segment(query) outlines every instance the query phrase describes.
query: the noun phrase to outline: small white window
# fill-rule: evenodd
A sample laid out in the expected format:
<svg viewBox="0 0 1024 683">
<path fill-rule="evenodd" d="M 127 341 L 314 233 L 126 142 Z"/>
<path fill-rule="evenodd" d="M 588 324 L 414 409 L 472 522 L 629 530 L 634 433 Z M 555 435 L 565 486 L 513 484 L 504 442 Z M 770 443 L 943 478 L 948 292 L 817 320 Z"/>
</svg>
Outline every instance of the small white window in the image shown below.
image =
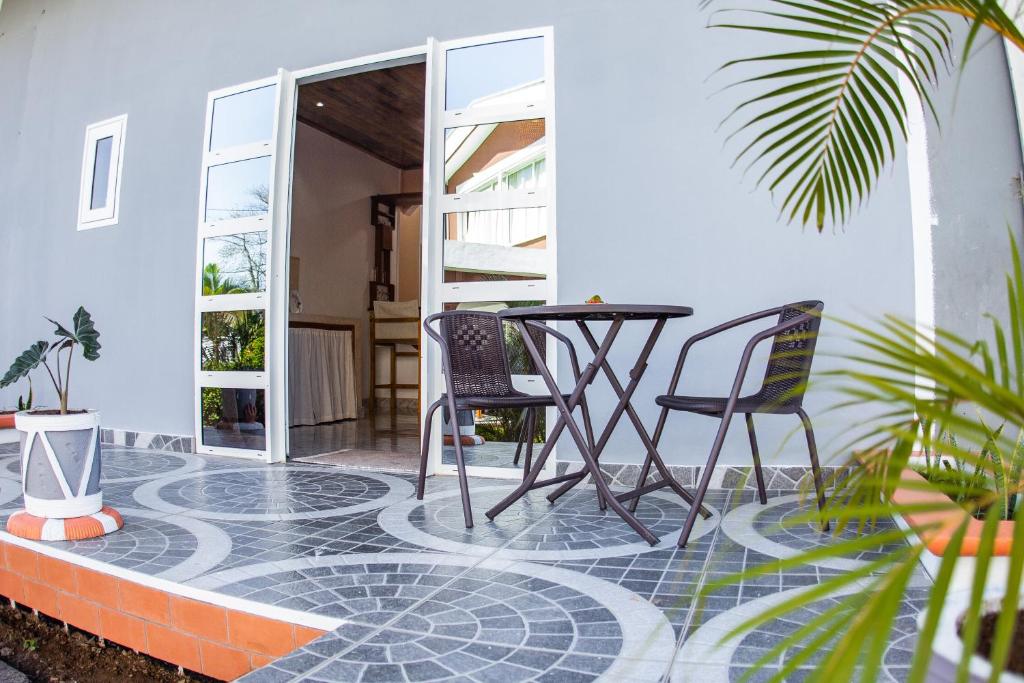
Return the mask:
<svg viewBox="0 0 1024 683">
<path fill-rule="evenodd" d="M 123 160 L 123 154 L 127 115 L 123 115 L 90 125 L 86 128 L 77 229 L 81 230 L 112 225 L 118 223 L 118 211 Z"/>
</svg>

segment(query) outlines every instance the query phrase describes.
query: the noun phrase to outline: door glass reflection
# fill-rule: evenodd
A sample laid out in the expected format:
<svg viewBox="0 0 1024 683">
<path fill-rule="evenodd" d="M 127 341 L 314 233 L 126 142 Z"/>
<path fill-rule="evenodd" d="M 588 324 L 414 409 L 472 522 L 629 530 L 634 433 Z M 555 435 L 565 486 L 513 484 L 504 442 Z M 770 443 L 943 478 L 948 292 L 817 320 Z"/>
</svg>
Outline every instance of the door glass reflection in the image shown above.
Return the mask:
<svg viewBox="0 0 1024 683">
<path fill-rule="evenodd" d="M 204 387 L 201 392 L 202 443 L 207 446 L 260 450 L 266 450 L 265 390 Z"/>
<path fill-rule="evenodd" d="M 269 206 L 269 189 L 271 165 L 271 156 L 266 156 L 213 166 L 208 169 L 205 222 L 253 217 L 267 214 Z"/>
<path fill-rule="evenodd" d="M 518 102 L 541 100 L 544 96 L 544 39 L 540 37 L 500 42 L 447 50 L 445 109 L 450 110 L 512 104 Z"/>
<path fill-rule="evenodd" d="M 213 106 L 210 146 L 211 152 L 240 145 L 268 141 L 272 139 L 275 113 L 276 86 L 267 86 L 215 99 Z"/>
</svg>

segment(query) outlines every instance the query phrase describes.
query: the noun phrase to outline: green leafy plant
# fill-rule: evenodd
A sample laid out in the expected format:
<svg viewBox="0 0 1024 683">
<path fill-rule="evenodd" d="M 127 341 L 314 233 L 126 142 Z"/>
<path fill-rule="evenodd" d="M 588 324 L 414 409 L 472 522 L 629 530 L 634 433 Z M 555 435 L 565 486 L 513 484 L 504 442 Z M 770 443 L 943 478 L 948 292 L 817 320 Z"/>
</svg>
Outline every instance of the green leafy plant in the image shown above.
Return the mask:
<svg viewBox="0 0 1024 683">
<path fill-rule="evenodd" d="M 780 211 L 788 220 L 823 228 L 826 222 L 841 225 L 868 196 L 897 152 L 896 139 L 907 138 L 909 109 L 908 91 L 933 112 L 930 90 L 958 56 L 952 40 L 954 20 L 965 19 L 971 26 L 957 59 L 962 68 L 983 28 L 989 29 L 1024 51 L 1024 36 L 1013 22 L 1019 11 L 1019 0 L 1008 6 L 993 0 L 768 0 L 757 9 L 715 8 L 710 26 L 760 34 L 780 42 L 778 50 L 730 60 L 721 69 L 738 74 L 731 85 L 747 92 L 726 119 L 740 147 L 736 160 L 756 177 L 756 183 L 781 196 Z M 720 0 L 703 0 L 703 6 L 716 6 Z"/>
<path fill-rule="evenodd" d="M 35 342 L 14 361 L 10 368 L 0 381 L 0 388 L 7 387 L 27 376 L 41 365 L 45 368 L 53 384 L 59 399 L 61 415 L 67 414 L 71 366 L 75 346 L 80 346 L 85 360 L 96 361 L 100 354 L 99 332 L 95 328 L 91 316 L 83 307 L 79 307 L 73 318 L 71 330 L 51 319 L 45 318 L 56 326 L 54 333 L 56 338 L 52 343 L 44 340 Z M 63 370 L 61 363 L 61 352 L 66 354 Z M 54 367 L 51 368 L 49 361 L 52 354 Z"/>
<path fill-rule="evenodd" d="M 19 395 L 18 400 L 18 411 L 24 411 L 31 410 L 33 402 L 33 389 L 30 377 L 29 380 L 29 388 L 27 398 L 23 396 Z"/>
<path fill-rule="evenodd" d="M 922 423 L 920 442 L 927 445 L 923 451 L 924 465 L 916 464 L 911 467 L 945 494 L 980 518 L 984 518 L 987 509 L 982 503 L 996 504 L 1000 520 L 1013 520 L 1024 467 L 1024 430 L 1019 430 L 1017 438 L 1011 442 L 1009 451 L 1005 451 L 1001 437 L 1004 425 L 990 432 L 978 456 L 981 460 L 991 462 L 991 474 L 984 468 L 974 467 L 962 457 L 948 453 L 934 445 L 948 442 L 954 450 L 959 446 L 954 435 L 941 434 L 936 438 L 928 439 L 931 423 Z"/>
</svg>

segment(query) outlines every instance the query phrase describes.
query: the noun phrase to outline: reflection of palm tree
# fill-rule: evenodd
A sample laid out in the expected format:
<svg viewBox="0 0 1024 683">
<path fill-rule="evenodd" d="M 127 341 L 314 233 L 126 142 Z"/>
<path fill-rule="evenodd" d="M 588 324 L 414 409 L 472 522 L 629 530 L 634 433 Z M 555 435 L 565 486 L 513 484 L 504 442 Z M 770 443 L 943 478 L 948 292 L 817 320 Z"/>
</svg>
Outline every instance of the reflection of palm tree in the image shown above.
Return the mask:
<svg viewBox="0 0 1024 683">
<path fill-rule="evenodd" d="M 219 266 L 215 263 L 211 263 L 204 266 L 203 275 L 202 290 L 204 296 L 227 294 L 241 293 L 247 291 L 229 278 L 224 277 L 221 273 Z"/>
</svg>

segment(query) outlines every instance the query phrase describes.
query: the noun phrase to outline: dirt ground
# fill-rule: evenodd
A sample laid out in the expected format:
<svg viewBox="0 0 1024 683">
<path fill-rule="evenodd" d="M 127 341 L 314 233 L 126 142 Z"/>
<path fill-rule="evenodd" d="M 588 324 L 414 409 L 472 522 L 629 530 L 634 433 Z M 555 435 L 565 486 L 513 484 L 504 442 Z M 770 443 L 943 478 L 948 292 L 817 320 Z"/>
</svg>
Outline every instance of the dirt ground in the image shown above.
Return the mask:
<svg viewBox="0 0 1024 683">
<path fill-rule="evenodd" d="M 187 672 L 179 673 L 178 668 L 111 643 L 101 644 L 99 639 L 75 629 L 65 630 L 61 623 L 43 616 L 37 617 L 29 611 L 12 607 L 5 600 L 0 606 L 0 659 L 27 675 L 33 683 L 117 683 L 128 681 L 163 683 L 204 683 L 213 679 Z"/>
</svg>

